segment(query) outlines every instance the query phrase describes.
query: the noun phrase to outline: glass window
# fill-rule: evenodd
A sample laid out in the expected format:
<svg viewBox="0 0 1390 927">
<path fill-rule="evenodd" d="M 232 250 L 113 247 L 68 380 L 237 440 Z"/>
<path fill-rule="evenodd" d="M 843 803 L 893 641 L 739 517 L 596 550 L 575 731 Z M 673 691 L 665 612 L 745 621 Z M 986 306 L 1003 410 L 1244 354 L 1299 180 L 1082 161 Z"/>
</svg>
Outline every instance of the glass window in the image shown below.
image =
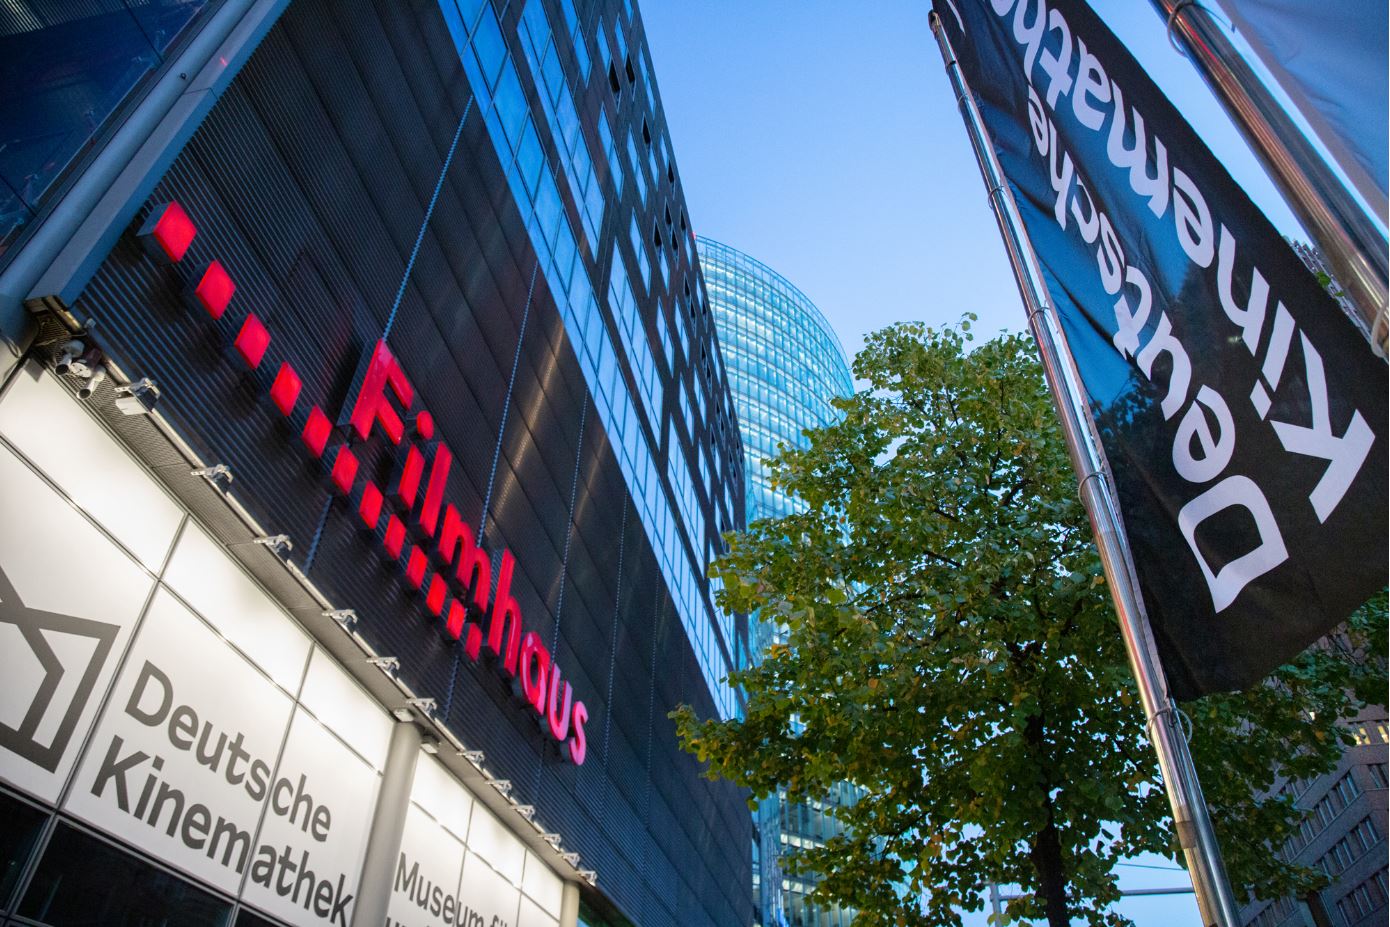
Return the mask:
<svg viewBox="0 0 1390 927">
<path fill-rule="evenodd" d="M 563 209 L 562 202 L 553 178 L 546 172 L 538 189 L 536 209 L 543 238 L 549 244 L 553 245 L 558 228 L 563 218 Z"/>
<path fill-rule="evenodd" d="M 573 37 L 574 41 L 573 46 L 579 68 L 580 82 L 587 82 L 591 71 L 591 61 L 582 35 L 577 30 Z"/>
<path fill-rule="evenodd" d="M 620 24 L 619 23 L 614 32 L 616 56 L 620 64 L 624 62 L 628 56 L 627 44 Z"/>
<path fill-rule="evenodd" d="M 647 190 L 645 179 L 640 172 L 640 161 L 634 140 L 630 134 L 627 140 L 628 154 L 630 165 L 642 205 L 646 206 Z"/>
<path fill-rule="evenodd" d="M 464 20 L 466 13 L 462 13 L 455 3 L 449 2 L 442 2 L 440 8 L 448 29 L 457 50 L 462 54 L 467 45 L 471 25 L 475 20 Z"/>
<path fill-rule="evenodd" d="M 645 289 L 650 290 L 651 277 L 650 264 L 643 239 L 634 216 L 630 228 L 630 239 L 638 269 Z"/>
<path fill-rule="evenodd" d="M 518 167 L 529 195 L 534 195 L 544 161 L 544 153 L 533 123 L 528 119 L 522 137 L 517 156 Z"/>
<path fill-rule="evenodd" d="M 560 275 L 564 282 L 564 289 L 568 292 L 570 279 L 576 254 L 576 246 L 572 235 L 569 231 L 567 224 L 562 222 L 558 239 L 556 244 L 555 259 Z"/>
<path fill-rule="evenodd" d="M 41 829 L 48 816 L 45 812 L 4 794 L 0 794 L 0 910 L 7 908 L 10 896 L 21 872 L 28 860 Z"/>
<path fill-rule="evenodd" d="M 559 97 L 565 88 L 564 75 L 555 46 L 552 42 L 546 50 L 541 67 L 543 81 L 551 102 L 554 103 Z M 528 5 L 528 10 L 533 7 L 539 8 L 536 0 L 532 0 L 532 3 Z"/>
<path fill-rule="evenodd" d="M 560 101 L 557 107 L 557 112 L 560 136 L 557 140 L 567 152 L 574 152 L 578 147 L 580 139 L 579 119 L 571 97 L 567 93 Z M 582 191 L 576 190 L 576 197 Z"/>
<path fill-rule="evenodd" d="M 276 923 L 264 918 L 245 908 L 241 908 L 236 918 L 235 927 L 279 927 Z"/>
<path fill-rule="evenodd" d="M 496 107 L 509 144 L 514 150 L 520 143 L 522 130 L 528 115 L 529 110 L 524 92 L 515 68 L 507 61 L 496 89 Z"/>
<path fill-rule="evenodd" d="M 0 45 L 0 237 L 25 225 L 61 172 L 91 141 L 132 90 L 159 67 L 165 54 L 191 19 L 206 5 L 206 1 L 153 0 L 142 5 L 36 3 L 31 1 L 6 3 Z"/>
<path fill-rule="evenodd" d="M 523 10 L 521 19 L 519 23 L 519 32 L 530 42 L 530 51 L 538 57 L 546 51 L 546 43 L 550 35 L 548 21 L 541 3 L 536 0 L 528 0 Z"/>
<path fill-rule="evenodd" d="M 506 46 L 500 27 L 490 5 L 486 5 L 473 38 L 473 45 L 488 92 L 494 88 L 506 56 Z"/>
<path fill-rule="evenodd" d="M 191 884 L 128 853 L 68 825 L 60 824 L 48 845 L 17 913 L 55 927 L 85 927 L 94 923 L 116 927 L 224 927 L 231 905 Z"/>
<path fill-rule="evenodd" d="M 487 0 L 457 0 L 457 7 L 465 23 L 471 31 L 474 26 L 477 22 L 480 14 Z"/>
<path fill-rule="evenodd" d="M 623 172 L 614 141 L 608 118 L 605 112 L 598 121 L 598 128 L 600 139 L 610 170 L 614 191 L 621 191 L 623 180 Z"/>
<path fill-rule="evenodd" d="M 596 40 L 602 62 L 605 70 L 612 66 L 612 56 L 603 28 L 600 26 L 596 31 Z"/>
</svg>

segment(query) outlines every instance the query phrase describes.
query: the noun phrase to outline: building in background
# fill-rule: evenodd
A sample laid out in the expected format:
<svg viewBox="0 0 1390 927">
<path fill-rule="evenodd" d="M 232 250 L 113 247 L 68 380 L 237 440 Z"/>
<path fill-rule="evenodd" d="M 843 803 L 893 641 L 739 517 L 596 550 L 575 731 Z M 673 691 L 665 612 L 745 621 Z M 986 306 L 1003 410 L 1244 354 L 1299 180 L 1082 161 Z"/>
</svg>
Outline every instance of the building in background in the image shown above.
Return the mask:
<svg viewBox="0 0 1390 927">
<path fill-rule="evenodd" d="M 801 291 L 767 265 L 729 246 L 701 236 L 696 242 L 727 370 L 746 455 L 746 500 L 748 521 L 780 517 L 804 508 L 804 502 L 772 486 L 768 464 L 781 446 L 805 447 L 804 430 L 827 426 L 842 417 L 830 399 L 853 393 L 853 381 L 845 352 L 827 319 Z M 841 927 L 851 922 L 854 912 L 837 908 L 821 909 L 805 900 L 815 884 L 806 877 L 785 872 L 778 861 L 785 850 L 819 845 L 839 831 L 833 808 L 854 798 L 850 786 L 842 785 L 818 802 L 788 803 L 784 793 L 764 798 L 757 811 L 754 892 L 763 925 L 789 924 L 793 927 Z M 754 659 L 778 637 L 778 628 L 757 621 L 753 630 L 754 652 L 742 659 Z"/>
<path fill-rule="evenodd" d="M 750 923 L 750 828 L 743 792 L 708 780 L 678 742 L 667 712 L 685 702 L 709 717 L 738 711 L 724 677 L 746 644 L 746 626 L 714 610 L 705 571 L 722 531 L 744 522 L 741 442 L 642 27 L 631 0 L 152 0 L 148 3 L 19 1 L 0 9 L 0 182 L 0 922 L 356 925 L 361 924 L 712 927 Z"/>
<path fill-rule="evenodd" d="M 1333 771 L 1310 780 L 1281 782 L 1277 791 L 1292 798 L 1307 813 L 1298 831 L 1279 851 L 1284 860 L 1322 870 L 1333 882 L 1318 894 L 1328 922 L 1319 921 L 1305 898 L 1284 897 L 1271 902 L 1250 900 L 1240 908 L 1241 927 L 1318 927 L 1325 922 L 1340 927 L 1379 927 L 1387 921 L 1387 854 L 1386 829 L 1390 803 L 1387 799 L 1387 717 L 1385 707 L 1371 707 L 1346 724 L 1355 739 Z M 1332 635 L 1319 645 L 1338 646 L 1338 635 Z"/>
</svg>

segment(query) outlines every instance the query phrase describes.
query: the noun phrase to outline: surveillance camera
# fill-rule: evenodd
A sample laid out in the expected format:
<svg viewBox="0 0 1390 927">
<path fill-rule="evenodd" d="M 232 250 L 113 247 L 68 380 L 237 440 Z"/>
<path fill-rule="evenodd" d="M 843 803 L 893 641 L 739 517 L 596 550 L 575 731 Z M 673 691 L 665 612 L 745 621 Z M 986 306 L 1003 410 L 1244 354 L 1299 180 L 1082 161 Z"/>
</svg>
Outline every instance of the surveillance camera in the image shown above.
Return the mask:
<svg viewBox="0 0 1390 927">
<path fill-rule="evenodd" d="M 86 349 L 84 343 L 79 340 L 70 340 L 63 345 L 59 355 L 54 364 L 54 371 L 60 375 L 66 375 L 71 372 L 73 365 L 78 362 Z"/>
<path fill-rule="evenodd" d="M 90 398 L 97 388 L 105 379 L 107 375 L 105 367 L 98 363 L 91 371 L 90 375 L 78 392 L 79 398 L 84 400 Z"/>
</svg>

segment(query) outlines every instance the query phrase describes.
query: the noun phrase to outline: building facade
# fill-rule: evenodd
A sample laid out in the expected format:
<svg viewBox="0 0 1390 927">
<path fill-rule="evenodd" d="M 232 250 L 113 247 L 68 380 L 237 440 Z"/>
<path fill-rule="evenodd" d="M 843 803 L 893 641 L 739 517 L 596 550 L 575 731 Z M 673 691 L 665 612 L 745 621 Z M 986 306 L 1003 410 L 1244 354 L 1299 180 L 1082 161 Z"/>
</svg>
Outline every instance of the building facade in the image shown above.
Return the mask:
<svg viewBox="0 0 1390 927">
<path fill-rule="evenodd" d="M 1384 707 L 1371 707 L 1347 723 L 1356 743 L 1345 751 L 1335 770 L 1310 780 L 1281 782 L 1278 792 L 1293 799 L 1306 814 L 1297 833 L 1279 851 L 1285 860 L 1322 870 L 1332 881 L 1318 896 L 1328 922 L 1337 927 L 1377 927 L 1387 922 L 1387 822 L 1390 818 L 1390 802 L 1387 795 L 1387 719 Z M 1271 901 L 1250 900 L 1239 910 L 1243 927 L 1319 927 L 1318 916 L 1310 909 L 1309 899 L 1288 897 Z"/>
<path fill-rule="evenodd" d="M 724 676 L 748 645 L 746 623 L 715 610 L 704 573 L 723 531 L 744 521 L 741 440 L 638 12 L 628 0 L 217 0 L 68 3 L 22 0 L 1 10 L 0 181 L 0 924 L 448 924 L 466 927 L 748 924 L 751 832 L 742 791 L 704 780 L 666 714 L 683 702 L 712 717 L 738 711 Z"/>
<path fill-rule="evenodd" d="M 824 315 L 798 288 L 760 261 L 723 243 L 700 237 L 697 244 L 747 456 L 745 497 L 749 522 L 798 512 L 804 502 L 772 486 L 769 463 L 782 446 L 805 447 L 804 430 L 827 426 L 842 416 L 830 399 L 853 394 L 853 381 L 844 349 Z M 842 927 L 852 920 L 854 911 L 813 905 L 805 897 L 815 886 L 808 876 L 787 873 L 778 861 L 786 851 L 818 845 L 841 831 L 833 809 L 855 798 L 853 789 L 843 784 L 821 800 L 806 803 L 788 802 L 784 793 L 769 796 L 758 803 L 753 892 L 762 924 L 798 927 Z M 760 622 L 753 629 L 754 658 L 777 638 L 778 628 Z"/>
</svg>

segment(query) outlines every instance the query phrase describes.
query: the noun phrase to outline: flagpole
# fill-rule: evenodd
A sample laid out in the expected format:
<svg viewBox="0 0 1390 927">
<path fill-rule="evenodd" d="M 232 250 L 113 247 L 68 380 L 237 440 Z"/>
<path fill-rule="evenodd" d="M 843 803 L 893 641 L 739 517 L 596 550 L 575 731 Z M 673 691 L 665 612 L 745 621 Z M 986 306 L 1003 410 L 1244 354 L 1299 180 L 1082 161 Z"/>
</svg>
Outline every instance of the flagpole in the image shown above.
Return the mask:
<svg viewBox="0 0 1390 927">
<path fill-rule="evenodd" d="M 978 110 L 938 15 L 932 11 L 930 21 L 963 116 L 1028 317 L 1029 326 L 1039 348 L 1045 376 L 1060 418 L 1065 441 L 1079 482 L 1079 494 L 1091 524 L 1146 717 L 1148 730 L 1205 927 L 1238 927 L 1236 907 L 1208 811 L 1168 688 L 1138 589 L 1136 575 L 1104 457 L 1086 401 L 1079 373 L 1047 290 L 1040 266 Z"/>
<path fill-rule="evenodd" d="M 1360 313 L 1376 351 L 1385 354 L 1387 347 L 1387 240 L 1360 206 L 1238 50 L 1209 10 L 1193 0 L 1151 0 L 1168 24 L 1169 34 L 1180 33 L 1190 58 L 1260 159 L 1299 220 L 1328 260 L 1335 278 Z"/>
</svg>

